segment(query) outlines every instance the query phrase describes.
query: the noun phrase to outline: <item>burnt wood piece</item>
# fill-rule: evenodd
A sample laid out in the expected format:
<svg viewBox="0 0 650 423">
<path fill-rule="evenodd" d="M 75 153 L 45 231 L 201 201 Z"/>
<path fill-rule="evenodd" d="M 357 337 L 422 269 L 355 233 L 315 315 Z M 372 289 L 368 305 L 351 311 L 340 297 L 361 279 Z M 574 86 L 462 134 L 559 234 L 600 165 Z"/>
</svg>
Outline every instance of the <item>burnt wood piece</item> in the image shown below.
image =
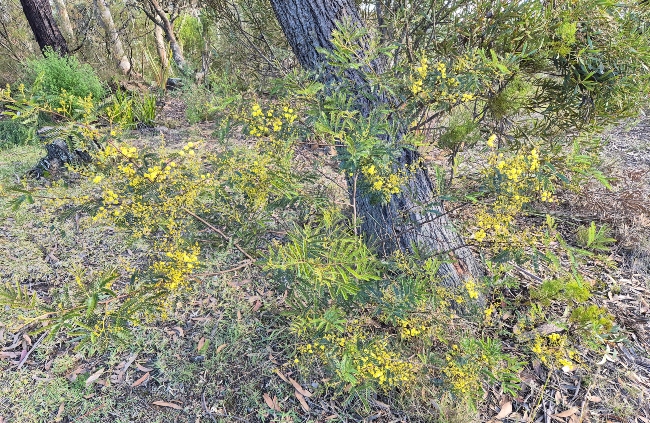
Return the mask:
<svg viewBox="0 0 650 423">
<path fill-rule="evenodd" d="M 26 173 L 27 175 L 36 179 L 40 179 L 47 176 L 54 177 L 60 176 L 61 171 L 64 169 L 66 164 L 76 164 L 89 163 L 92 159 L 88 152 L 81 150 L 70 151 L 68 144 L 64 138 L 50 138 L 49 135 L 57 129 L 50 127 L 43 127 L 37 131 L 37 135 L 43 142 L 48 141 L 45 145 L 47 155 L 40 160 L 36 166 Z"/>
<path fill-rule="evenodd" d="M 166 82 L 166 88 L 169 90 L 174 90 L 182 87 L 183 86 L 183 82 L 181 78 L 168 78 Z"/>
</svg>

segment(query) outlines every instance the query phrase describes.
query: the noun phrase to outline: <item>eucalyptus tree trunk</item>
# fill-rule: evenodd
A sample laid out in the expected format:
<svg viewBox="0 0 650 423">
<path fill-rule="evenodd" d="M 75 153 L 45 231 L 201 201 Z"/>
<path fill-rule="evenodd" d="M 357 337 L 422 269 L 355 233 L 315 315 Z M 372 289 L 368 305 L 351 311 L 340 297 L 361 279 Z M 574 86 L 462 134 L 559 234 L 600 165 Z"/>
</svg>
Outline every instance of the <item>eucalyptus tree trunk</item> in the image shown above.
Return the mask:
<svg viewBox="0 0 650 423">
<path fill-rule="evenodd" d="M 109 7 L 105 0 L 96 0 L 95 2 L 97 11 L 101 22 L 106 32 L 108 40 L 108 47 L 117 63 L 117 65 L 122 74 L 127 75 L 131 69 L 131 64 L 125 52 Z"/>
<path fill-rule="evenodd" d="M 402 147 L 401 156 L 397 159 L 396 170 L 409 176 L 398 194 L 392 195 L 390 201 L 383 203 L 372 202 L 368 194 L 353 188 L 352 181 L 348 180 L 350 196 L 355 205 L 356 212 L 361 221 L 361 229 L 368 242 L 376 246 L 381 254 L 387 255 L 398 250 L 409 252 L 418 251 L 443 257 L 447 254 L 451 260 L 441 266 L 439 274 L 447 286 L 457 286 L 472 278 L 482 275 L 481 267 L 452 224 L 441 203 L 436 200 L 436 195 L 427 170 L 422 166 L 420 153 Z M 270 0 L 276 16 L 293 50 L 302 66 L 308 69 L 319 69 L 324 71 L 326 83 L 336 83 L 319 49 L 332 50 L 331 33 L 342 19 L 359 28 L 364 25 L 353 0 Z M 365 94 L 372 92 L 361 69 L 346 71 L 346 76 L 354 85 L 354 89 L 358 94 L 355 99 L 355 106 L 362 116 L 368 116 L 374 108 L 387 105 L 392 107 L 393 101 L 388 96 L 373 98 Z M 398 143 L 404 132 L 396 138 L 386 142 Z M 381 64 L 376 64 L 375 72 L 381 72 Z M 358 47 L 363 50 L 363 43 Z"/>
<path fill-rule="evenodd" d="M 183 53 L 182 48 L 175 35 L 172 22 L 167 15 L 157 0 L 148 0 L 148 2 L 155 14 L 154 19 L 154 23 L 160 27 L 164 31 L 166 38 L 169 43 L 172 54 L 172 58 L 179 69 L 183 72 L 186 70 L 187 66 Z"/>
<path fill-rule="evenodd" d="M 74 31 L 68 13 L 67 7 L 64 0 L 54 0 L 54 5 L 62 27 L 63 34 L 68 42 L 73 41 L 74 39 Z"/>
<path fill-rule="evenodd" d="M 53 17 L 52 11 L 49 0 L 20 0 L 21 5 L 40 49 L 44 52 L 47 47 L 50 47 L 61 55 L 65 55 L 69 54 L 67 43 L 60 31 Z"/>
<path fill-rule="evenodd" d="M 163 30 L 159 25 L 154 25 L 154 37 L 158 54 L 160 60 L 163 73 L 165 73 L 169 66 L 169 62 L 167 52 L 167 47 Z"/>
</svg>

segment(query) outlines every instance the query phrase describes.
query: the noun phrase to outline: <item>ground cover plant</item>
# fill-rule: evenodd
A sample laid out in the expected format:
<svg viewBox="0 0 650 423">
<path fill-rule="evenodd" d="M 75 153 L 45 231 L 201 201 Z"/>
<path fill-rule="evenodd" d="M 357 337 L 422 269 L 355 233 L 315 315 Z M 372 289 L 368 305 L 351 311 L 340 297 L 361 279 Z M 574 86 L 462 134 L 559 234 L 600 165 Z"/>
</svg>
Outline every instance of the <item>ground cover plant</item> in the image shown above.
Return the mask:
<svg viewBox="0 0 650 423">
<path fill-rule="evenodd" d="M 331 24 L 332 32 L 301 51 L 285 22 L 299 2 L 208 2 L 200 9 L 190 3 L 162 10 L 156 1 L 125 6 L 134 30 L 152 20 L 166 32 L 171 54 L 158 44 L 131 44 L 143 67 L 128 79 L 102 81 L 90 65 L 46 49 L 42 58 L 31 58 L 24 74 L 0 91 L 2 145 L 0 152 L 0 305 L 0 421 L 278 421 L 400 421 L 419 422 L 520 421 L 649 421 L 650 267 L 650 153 L 643 134 L 648 88 L 648 7 L 643 3 L 582 0 L 558 4 L 424 1 L 406 5 L 388 2 L 356 10 L 355 2 L 332 2 L 324 15 L 340 13 L 338 21 L 309 21 L 317 29 Z M 51 167 L 53 144 L 74 158 Z M 169 84 L 160 76 L 175 72 L 180 79 Z M 235 38 L 247 48 L 227 46 Z M 191 52 L 181 66 L 182 47 Z M 146 77 L 159 86 L 143 88 Z"/>
</svg>

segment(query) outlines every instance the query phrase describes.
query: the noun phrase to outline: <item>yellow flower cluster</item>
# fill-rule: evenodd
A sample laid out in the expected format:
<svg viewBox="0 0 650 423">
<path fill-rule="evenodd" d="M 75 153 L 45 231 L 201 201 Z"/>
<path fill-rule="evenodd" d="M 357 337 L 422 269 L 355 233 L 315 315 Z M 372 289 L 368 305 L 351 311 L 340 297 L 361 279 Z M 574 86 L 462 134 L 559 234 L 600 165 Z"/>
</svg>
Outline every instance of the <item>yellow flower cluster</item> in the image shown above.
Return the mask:
<svg viewBox="0 0 650 423">
<path fill-rule="evenodd" d="M 104 192 L 103 196 L 103 200 L 105 205 L 115 205 L 119 204 L 118 197 L 118 196 L 114 191 L 110 189 L 106 189 Z"/>
<path fill-rule="evenodd" d="M 401 386 L 414 379 L 414 365 L 400 357 L 398 353 L 390 350 L 385 340 L 377 340 L 373 342 L 367 342 L 365 334 L 356 333 L 346 336 L 325 335 L 321 340 L 298 347 L 300 354 L 316 357 L 323 361 L 348 362 L 352 364 L 355 385 L 366 383 L 371 381 L 386 389 L 397 386 Z M 350 380 L 343 375 L 340 375 L 343 380 Z M 296 363 L 301 362 L 297 358 Z"/>
<path fill-rule="evenodd" d="M 283 128 L 288 127 L 297 119 L 297 115 L 291 107 L 285 106 L 280 110 L 274 110 L 269 108 L 265 114 L 261 107 L 258 103 L 254 103 L 251 109 L 251 118 L 249 123 L 250 127 L 250 135 L 258 137 L 263 137 L 270 136 L 281 131 Z"/>
<path fill-rule="evenodd" d="M 446 355 L 446 364 L 442 371 L 446 376 L 454 391 L 464 396 L 475 396 L 482 391 L 481 381 L 483 380 L 481 375 L 484 370 L 489 369 L 489 361 L 484 354 L 479 355 L 474 354 L 469 358 L 464 357 L 458 345 L 452 345 L 452 351 Z"/>
<path fill-rule="evenodd" d="M 497 243 L 502 242 L 511 246 L 526 245 L 533 239 L 529 230 L 523 231 L 512 231 L 516 217 L 528 202 L 532 201 L 532 196 L 538 194 L 541 200 L 547 202 L 553 201 L 552 193 L 546 188 L 539 176 L 541 169 L 541 161 L 538 149 L 533 147 L 528 153 L 520 152 L 509 157 L 505 157 L 504 152 L 492 151 L 487 162 L 492 166 L 485 171 L 486 178 L 495 182 L 497 197 L 493 203 L 481 206 L 476 212 L 476 229 L 471 237 L 478 242 L 483 242 L 487 240 Z M 496 146 L 496 135 L 492 134 L 486 141 L 487 146 L 493 150 Z"/>
<path fill-rule="evenodd" d="M 413 380 L 414 376 L 413 371 L 414 369 L 412 364 L 401 359 L 398 354 L 388 349 L 385 342 L 379 342 L 359 350 L 360 354 L 353 358 L 353 362 L 358 372 L 363 378 L 374 380 L 382 387 L 389 387 L 398 386 Z"/>
<path fill-rule="evenodd" d="M 472 101 L 476 99 L 476 96 L 470 93 L 464 93 L 461 97 L 461 101 L 464 102 Z"/>
<path fill-rule="evenodd" d="M 398 319 L 400 334 L 401 339 L 405 339 L 406 340 L 417 337 L 422 334 L 426 333 L 431 329 L 422 319 L 416 318 L 407 318 L 405 319 Z"/>
<path fill-rule="evenodd" d="M 190 156 L 194 156 L 195 152 L 194 148 L 196 147 L 196 144 L 192 142 L 188 142 L 183 148 L 182 150 L 178 152 L 179 156 L 183 157 L 187 155 Z"/>
<path fill-rule="evenodd" d="M 185 251 L 176 246 L 172 246 L 170 251 L 166 251 L 165 259 L 154 263 L 152 267 L 155 273 L 165 281 L 166 287 L 172 290 L 177 288 L 186 284 L 187 278 L 193 271 L 198 264 L 198 257 L 200 250 L 197 244 Z"/>
<path fill-rule="evenodd" d="M 566 370 L 573 370 L 577 364 L 573 361 L 577 356 L 575 351 L 567 347 L 567 336 L 553 333 L 547 336 L 536 335 L 531 350 L 540 360 L 544 364 L 550 367 L 559 368 Z"/>
<path fill-rule="evenodd" d="M 494 148 L 495 146 L 495 142 L 497 138 L 498 137 L 494 134 L 492 134 L 488 139 L 486 142 L 487 146 L 491 148 Z"/>
<path fill-rule="evenodd" d="M 492 316 L 496 310 L 496 304 L 491 304 L 491 305 L 487 307 L 484 311 L 485 319 L 485 323 L 489 323 L 491 321 L 492 317 Z"/>
<path fill-rule="evenodd" d="M 539 154 L 535 148 L 533 148 L 528 155 L 518 154 L 509 158 L 504 158 L 503 153 L 499 153 L 495 156 L 490 157 L 491 162 L 496 162 L 496 167 L 500 173 L 505 175 L 511 181 L 515 183 L 520 182 L 523 177 L 530 176 L 534 172 L 538 170 L 540 165 L 539 158 Z"/>
<path fill-rule="evenodd" d="M 412 83 L 411 90 L 414 95 L 420 94 L 423 90 L 423 83 L 426 78 L 428 74 L 428 67 L 427 58 L 423 56 L 420 61 L 419 65 L 414 69 L 416 74 L 415 79 L 412 75 L 411 79 Z"/>
<path fill-rule="evenodd" d="M 81 114 L 82 121 L 87 121 L 91 115 L 95 107 L 92 96 L 92 94 L 90 94 L 85 97 L 79 97 L 73 94 L 69 93 L 64 89 L 62 89 L 58 97 L 58 106 L 53 110 L 57 113 L 68 118 L 73 118 L 75 114 Z"/>
<path fill-rule="evenodd" d="M 120 144 L 108 143 L 103 149 L 96 153 L 97 160 L 101 163 L 103 163 L 113 158 L 120 156 L 127 159 L 138 159 L 138 151 L 136 147 Z"/>
<path fill-rule="evenodd" d="M 432 87 L 432 92 L 427 91 L 424 86 L 424 82 L 429 74 L 428 59 L 423 55 L 418 65 L 414 67 L 409 77 L 410 85 L 410 90 L 413 95 L 429 101 L 443 105 L 444 103 L 451 104 L 463 103 L 475 100 L 476 98 L 475 94 L 467 92 L 463 93 L 458 91 L 461 83 L 456 77 L 449 76 L 447 65 L 443 62 L 437 62 L 434 67 L 438 74 L 435 79 L 434 87 Z M 453 70 L 465 71 L 464 65 L 460 66 L 454 66 Z"/>
<path fill-rule="evenodd" d="M 470 280 L 469 280 L 465 283 L 465 287 L 467 291 L 468 295 L 470 299 L 477 299 L 479 296 L 478 286 L 476 282 L 472 279 Z"/>
<path fill-rule="evenodd" d="M 379 172 L 377 167 L 373 164 L 369 164 L 361 167 L 361 172 L 363 175 L 371 190 L 382 195 L 387 202 L 392 194 L 399 194 L 401 185 L 406 181 L 406 177 L 393 173 L 389 173 L 389 170 L 386 169 Z"/>
<path fill-rule="evenodd" d="M 224 176 L 236 191 L 243 194 L 248 208 L 258 210 L 264 207 L 268 204 L 273 188 L 274 171 L 276 163 L 271 155 L 267 154 L 254 154 L 248 151 L 238 156 L 231 156 L 225 159 L 223 168 L 228 170 Z M 240 164 L 242 160 L 246 160 L 249 164 L 245 167 Z"/>
<path fill-rule="evenodd" d="M 121 224 L 125 224 L 134 237 L 145 236 L 163 228 L 170 239 L 179 236 L 182 227 L 190 220 L 182 211 L 185 207 L 195 209 L 198 197 L 204 186 L 211 181 L 212 175 L 201 171 L 200 161 L 189 159 L 185 159 L 197 144 L 190 142 L 185 145 L 182 150 L 176 153 L 168 153 L 162 150 L 160 159 L 144 168 L 142 160 L 134 147 L 109 145 L 101 152 L 103 160 L 99 164 L 105 175 L 96 174 L 92 180 L 103 187 L 102 196 L 102 206 L 94 216 L 94 220 L 110 218 Z M 172 158 L 177 155 L 180 160 L 178 165 Z"/>
</svg>

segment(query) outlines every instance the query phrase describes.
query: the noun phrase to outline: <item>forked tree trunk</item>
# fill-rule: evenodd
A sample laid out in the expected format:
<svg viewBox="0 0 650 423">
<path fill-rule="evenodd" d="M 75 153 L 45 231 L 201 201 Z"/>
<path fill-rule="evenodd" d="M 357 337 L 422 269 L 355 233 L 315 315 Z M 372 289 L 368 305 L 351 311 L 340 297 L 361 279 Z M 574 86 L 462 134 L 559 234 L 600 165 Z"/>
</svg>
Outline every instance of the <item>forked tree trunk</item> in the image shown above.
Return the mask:
<svg viewBox="0 0 650 423">
<path fill-rule="evenodd" d="M 54 0 L 54 5 L 62 27 L 63 34 L 68 42 L 74 41 L 74 31 L 68 13 L 66 5 L 64 0 Z"/>
<path fill-rule="evenodd" d="M 20 0 L 23 10 L 41 50 L 44 52 L 46 47 L 50 47 L 61 55 L 67 55 L 69 52 L 66 40 L 61 33 L 53 17 L 52 11 L 49 0 Z"/>
<path fill-rule="evenodd" d="M 149 0 L 149 3 L 155 13 L 154 23 L 162 28 L 169 43 L 172 54 L 172 58 L 181 72 L 185 71 L 187 67 L 184 57 L 181 45 L 179 43 L 174 32 L 172 23 L 163 9 L 157 0 Z"/>
<path fill-rule="evenodd" d="M 106 32 L 110 51 L 121 73 L 125 75 L 128 74 L 131 69 L 131 64 L 127 56 L 124 51 L 123 45 L 116 27 L 109 7 L 105 0 L 96 0 L 96 6 L 100 20 Z"/>
<path fill-rule="evenodd" d="M 419 153 L 408 149 L 402 149 L 402 153 L 396 164 L 397 170 L 410 175 L 399 194 L 393 195 L 388 203 L 378 204 L 371 201 L 367 193 L 350 189 L 350 197 L 356 204 L 356 211 L 362 222 L 361 228 L 367 240 L 378 248 L 379 252 L 386 255 L 398 250 L 410 252 L 414 250 L 431 254 L 449 254 L 451 261 L 442 265 L 439 274 L 447 286 L 458 286 L 468 279 L 482 275 L 482 270 L 472 253 L 455 230 L 442 205 L 438 202 L 427 170 L 422 166 Z M 308 69 L 327 69 L 327 64 L 318 49 L 332 50 L 331 35 L 338 22 L 345 19 L 357 28 L 363 25 L 353 0 L 270 0 L 276 16 L 293 50 L 302 66 Z M 362 116 L 368 116 L 373 108 L 393 102 L 385 96 L 374 100 L 361 94 L 370 92 L 361 70 L 346 71 L 346 75 L 355 85 L 355 89 L 359 94 L 354 101 Z M 386 140 L 399 143 L 399 140 Z"/>
</svg>

